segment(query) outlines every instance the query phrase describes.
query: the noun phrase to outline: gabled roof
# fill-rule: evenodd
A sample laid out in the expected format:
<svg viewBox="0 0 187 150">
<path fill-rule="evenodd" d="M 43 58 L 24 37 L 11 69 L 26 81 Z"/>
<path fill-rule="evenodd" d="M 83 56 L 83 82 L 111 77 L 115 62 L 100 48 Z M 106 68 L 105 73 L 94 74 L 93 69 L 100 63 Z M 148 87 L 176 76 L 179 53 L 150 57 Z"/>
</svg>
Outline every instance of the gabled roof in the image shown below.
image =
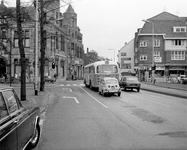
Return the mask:
<svg viewBox="0 0 187 150">
<path fill-rule="evenodd" d="M 174 33 L 173 31 L 173 27 L 180 26 L 187 26 L 185 25 L 186 21 L 186 17 L 179 17 L 171 14 L 167 12 L 164 12 L 157 15 L 156 16 L 146 20 L 150 21 L 151 22 L 146 22 L 140 32 L 140 34 L 152 34 L 152 26 L 151 21 L 154 25 L 154 34 L 161 34 L 165 35 L 166 38 L 179 37 L 185 37 L 186 35 L 186 33 L 184 32 L 178 33 Z"/>
<path fill-rule="evenodd" d="M 179 19 L 180 21 L 180 17 L 177 16 L 172 14 L 165 11 L 147 20 L 178 20 Z"/>
</svg>

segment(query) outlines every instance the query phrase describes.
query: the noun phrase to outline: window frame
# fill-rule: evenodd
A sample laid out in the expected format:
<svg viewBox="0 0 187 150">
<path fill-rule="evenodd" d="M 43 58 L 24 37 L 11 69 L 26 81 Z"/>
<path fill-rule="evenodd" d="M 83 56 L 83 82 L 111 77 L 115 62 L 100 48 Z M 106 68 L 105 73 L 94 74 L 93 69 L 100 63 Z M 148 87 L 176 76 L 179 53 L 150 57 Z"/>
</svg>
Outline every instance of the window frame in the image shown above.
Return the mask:
<svg viewBox="0 0 187 150">
<path fill-rule="evenodd" d="M 147 41 L 146 40 L 142 40 L 141 42 L 140 40 L 139 46 L 142 47 L 147 47 Z"/>
<path fill-rule="evenodd" d="M 147 55 L 140 55 L 140 62 L 141 61 L 147 61 Z M 142 58 L 144 57 L 144 59 L 141 59 Z"/>
</svg>

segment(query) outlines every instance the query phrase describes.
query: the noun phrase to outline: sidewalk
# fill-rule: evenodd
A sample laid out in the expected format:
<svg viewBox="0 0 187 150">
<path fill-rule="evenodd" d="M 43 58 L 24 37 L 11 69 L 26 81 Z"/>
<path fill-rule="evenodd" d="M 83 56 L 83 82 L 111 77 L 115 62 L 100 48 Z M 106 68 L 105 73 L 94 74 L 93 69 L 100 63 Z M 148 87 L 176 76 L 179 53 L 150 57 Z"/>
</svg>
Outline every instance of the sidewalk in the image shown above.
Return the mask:
<svg viewBox="0 0 187 150">
<path fill-rule="evenodd" d="M 43 92 L 38 91 L 38 95 L 35 95 L 34 86 L 34 84 L 27 83 L 26 88 L 26 96 L 27 100 L 25 101 L 21 101 L 21 102 L 25 107 L 34 106 L 39 106 L 40 108 L 40 112 L 44 111 L 45 107 L 45 101 L 47 101 L 49 97 L 49 92 L 47 90 Z M 12 86 L 16 92 L 18 96 L 19 98 L 20 96 L 20 92 L 21 88 L 20 90 L 21 87 L 19 83 L 17 84 L 12 84 Z"/>
<path fill-rule="evenodd" d="M 175 96 L 176 97 L 187 98 L 187 85 L 176 83 L 169 83 L 157 82 L 154 84 L 153 84 L 150 82 L 141 82 L 141 89 L 143 90 L 159 93 L 167 95 Z"/>
</svg>

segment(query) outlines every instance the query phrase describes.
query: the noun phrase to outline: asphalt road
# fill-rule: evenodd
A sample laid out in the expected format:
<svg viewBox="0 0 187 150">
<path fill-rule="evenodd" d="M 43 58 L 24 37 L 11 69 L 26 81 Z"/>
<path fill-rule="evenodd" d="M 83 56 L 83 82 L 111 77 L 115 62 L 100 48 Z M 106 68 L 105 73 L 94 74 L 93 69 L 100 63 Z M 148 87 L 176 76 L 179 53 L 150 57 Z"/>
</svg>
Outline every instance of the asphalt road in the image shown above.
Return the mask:
<svg viewBox="0 0 187 150">
<path fill-rule="evenodd" d="M 44 103 L 47 105 L 46 110 L 43 114 L 43 124 L 41 140 L 37 149 L 42 150 L 57 150 L 80 149 L 149 149 L 187 149 L 187 100 L 183 98 L 179 98 L 141 90 L 140 92 L 132 91 L 123 91 L 121 97 L 114 96 L 108 97 L 104 97 L 98 94 L 98 92 L 90 90 L 83 85 L 76 82 L 65 82 L 67 83 L 56 84 L 49 93 L 49 100 Z"/>
</svg>

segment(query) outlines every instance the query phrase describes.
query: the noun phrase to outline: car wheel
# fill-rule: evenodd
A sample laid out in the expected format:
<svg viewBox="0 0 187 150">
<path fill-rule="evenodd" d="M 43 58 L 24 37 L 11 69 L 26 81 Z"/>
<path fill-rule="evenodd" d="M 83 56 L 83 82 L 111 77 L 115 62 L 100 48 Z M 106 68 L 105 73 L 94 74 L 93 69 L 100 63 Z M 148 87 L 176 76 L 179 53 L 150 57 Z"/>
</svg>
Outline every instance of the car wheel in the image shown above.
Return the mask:
<svg viewBox="0 0 187 150">
<path fill-rule="evenodd" d="M 122 92 L 118 92 L 118 96 L 120 97 L 121 93 Z"/>
<path fill-rule="evenodd" d="M 28 146 L 29 149 L 32 149 L 36 147 L 39 141 L 40 135 L 40 128 L 38 124 L 35 129 L 33 137 L 30 142 Z"/>
<path fill-rule="evenodd" d="M 137 92 L 141 91 L 140 90 L 140 88 L 137 88 Z"/>
<path fill-rule="evenodd" d="M 124 88 L 124 91 L 126 91 L 126 88 Z"/>
</svg>

